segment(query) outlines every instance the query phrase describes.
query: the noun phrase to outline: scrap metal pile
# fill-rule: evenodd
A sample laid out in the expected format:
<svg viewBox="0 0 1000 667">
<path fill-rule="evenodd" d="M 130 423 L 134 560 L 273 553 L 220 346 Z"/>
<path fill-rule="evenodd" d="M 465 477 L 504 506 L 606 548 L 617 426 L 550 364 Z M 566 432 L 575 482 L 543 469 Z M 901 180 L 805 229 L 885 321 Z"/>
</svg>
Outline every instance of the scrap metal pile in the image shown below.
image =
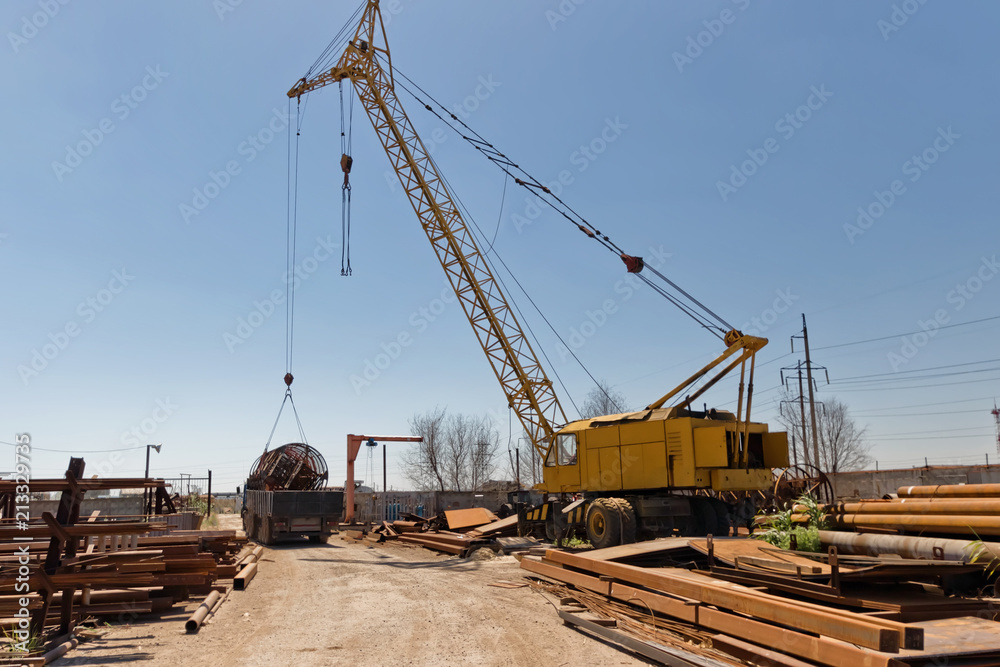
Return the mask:
<svg viewBox="0 0 1000 667">
<path fill-rule="evenodd" d="M 30 480 L 30 489 L 61 492 L 59 508 L 55 516 L 47 511 L 26 521 L 6 517 L 0 526 L 0 623 L 12 644 L 21 641 L 16 631 L 26 631 L 35 646 L 54 645 L 64 651 L 76 642 L 70 635 L 79 624 L 91 618 L 114 622 L 134 623 L 143 613 L 162 612 L 192 597 L 226 590 L 217 581 L 234 577 L 239 569 L 237 556 L 247 542 L 233 531 L 203 531 L 171 530 L 164 521 L 147 521 L 140 517 L 103 517 L 97 512 L 81 519 L 80 505 L 87 491 L 112 489 L 163 488 L 163 480 L 135 479 L 83 479 L 84 459 L 72 458 L 65 479 Z M 15 494 L 15 482 L 0 481 L 0 494 Z M 31 664 L 43 664 L 40 653 Z"/>
<path fill-rule="evenodd" d="M 488 548 L 492 550 L 504 550 L 513 543 L 504 544 L 504 539 L 517 534 L 517 516 L 500 519 L 484 507 L 444 511 L 437 517 L 429 519 L 416 515 L 404 513 L 401 519 L 392 522 L 384 521 L 369 531 L 359 528 L 345 530 L 344 540 L 377 543 L 394 540 L 400 543 L 423 547 L 436 551 L 465 557 L 478 548 Z M 513 537 L 514 542 L 523 548 L 525 541 Z"/>
</svg>

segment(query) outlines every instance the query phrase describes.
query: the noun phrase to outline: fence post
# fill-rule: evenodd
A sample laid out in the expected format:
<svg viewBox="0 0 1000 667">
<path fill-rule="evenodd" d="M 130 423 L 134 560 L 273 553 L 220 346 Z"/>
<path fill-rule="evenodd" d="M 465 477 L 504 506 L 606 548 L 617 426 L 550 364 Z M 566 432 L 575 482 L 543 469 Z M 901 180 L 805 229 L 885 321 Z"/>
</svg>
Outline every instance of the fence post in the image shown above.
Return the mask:
<svg viewBox="0 0 1000 667">
<path fill-rule="evenodd" d="M 207 511 L 206 516 L 210 518 L 212 511 L 212 471 L 208 469 L 208 492 L 207 490 L 208 500 Z"/>
</svg>

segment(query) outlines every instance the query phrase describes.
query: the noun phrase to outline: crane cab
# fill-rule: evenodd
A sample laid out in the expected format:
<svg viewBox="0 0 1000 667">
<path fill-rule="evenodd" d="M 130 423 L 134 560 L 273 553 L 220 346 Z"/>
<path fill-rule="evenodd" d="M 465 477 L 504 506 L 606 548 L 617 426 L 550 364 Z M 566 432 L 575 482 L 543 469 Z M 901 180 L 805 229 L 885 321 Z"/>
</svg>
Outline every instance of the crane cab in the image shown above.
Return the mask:
<svg viewBox="0 0 1000 667">
<path fill-rule="evenodd" d="M 771 469 L 788 466 L 787 433 L 769 432 L 766 423 L 739 424 L 732 413 L 725 411 L 693 412 L 682 408 L 644 410 L 571 422 L 557 433 L 546 457 L 543 475 L 547 492 L 589 492 L 603 494 L 620 491 L 709 488 L 719 491 L 745 491 L 767 489 L 771 484 Z M 747 428 L 747 466 L 739 466 L 739 425 Z"/>
</svg>

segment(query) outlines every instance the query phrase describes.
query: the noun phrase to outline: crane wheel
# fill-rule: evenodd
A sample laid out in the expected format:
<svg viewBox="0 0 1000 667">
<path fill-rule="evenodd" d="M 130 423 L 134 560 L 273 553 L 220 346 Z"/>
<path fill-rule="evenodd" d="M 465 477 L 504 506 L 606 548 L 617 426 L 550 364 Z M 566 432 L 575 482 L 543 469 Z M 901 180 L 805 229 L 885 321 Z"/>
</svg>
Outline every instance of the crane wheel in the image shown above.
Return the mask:
<svg viewBox="0 0 1000 667">
<path fill-rule="evenodd" d="M 591 503 L 587 513 L 586 526 L 587 536 L 594 548 L 604 548 L 620 544 L 622 525 L 622 519 L 617 504 L 613 499 L 599 498 Z"/>
<path fill-rule="evenodd" d="M 719 537 L 729 537 L 732 524 L 728 505 L 720 499 L 713 498 L 709 500 L 715 515 L 715 527 L 713 535 Z"/>
<path fill-rule="evenodd" d="M 716 513 L 710 499 L 700 496 L 690 497 L 692 515 L 694 520 L 690 528 L 689 536 L 697 536 L 701 537 L 711 534 L 715 536 L 718 530 Z"/>
<path fill-rule="evenodd" d="M 621 544 L 629 544 L 636 542 L 637 532 L 637 522 L 634 510 L 630 502 L 621 498 L 610 499 L 617 505 L 619 514 L 621 518 Z"/>
</svg>

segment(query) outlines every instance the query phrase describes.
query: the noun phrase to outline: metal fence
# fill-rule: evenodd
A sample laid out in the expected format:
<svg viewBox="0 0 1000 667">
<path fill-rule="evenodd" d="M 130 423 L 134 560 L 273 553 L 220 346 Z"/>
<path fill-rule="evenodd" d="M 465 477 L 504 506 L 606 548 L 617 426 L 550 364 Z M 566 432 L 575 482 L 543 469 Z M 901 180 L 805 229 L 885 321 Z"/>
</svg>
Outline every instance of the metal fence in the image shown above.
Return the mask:
<svg viewBox="0 0 1000 667">
<path fill-rule="evenodd" d="M 171 496 L 178 494 L 182 497 L 187 497 L 191 495 L 203 495 L 208 493 L 208 489 L 211 481 L 211 477 L 195 477 L 184 475 L 183 477 L 171 478 L 164 478 L 164 480 L 169 487 L 168 491 Z"/>
</svg>

